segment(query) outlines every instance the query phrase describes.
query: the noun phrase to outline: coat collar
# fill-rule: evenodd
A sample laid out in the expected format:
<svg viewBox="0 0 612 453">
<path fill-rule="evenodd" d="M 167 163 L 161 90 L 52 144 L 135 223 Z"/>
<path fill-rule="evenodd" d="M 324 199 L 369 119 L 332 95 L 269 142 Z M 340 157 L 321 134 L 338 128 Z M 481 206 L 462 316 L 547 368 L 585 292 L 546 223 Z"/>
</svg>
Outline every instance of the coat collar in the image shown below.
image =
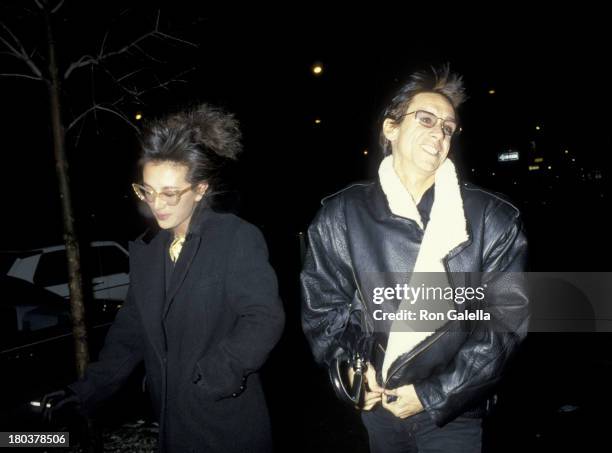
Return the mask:
<svg viewBox="0 0 612 453">
<path fill-rule="evenodd" d="M 137 284 L 139 291 L 138 301 L 145 324 L 155 330 L 162 327 L 162 323 L 169 311 L 172 304 L 184 282 L 195 257 L 202 243 L 202 237 L 214 222 L 216 214 L 213 210 L 205 206 L 199 206 L 192 218 L 186 239 L 172 274 L 168 287 L 165 286 L 165 262 L 172 233 L 166 230 L 151 228 L 130 245 L 131 276 Z M 164 336 L 152 334 L 154 338 L 161 338 Z M 160 353 L 163 349 L 163 345 L 159 344 Z"/>
<path fill-rule="evenodd" d="M 469 236 L 460 188 L 454 164 L 450 159 L 446 160 L 435 173 L 434 200 L 430 214 L 430 219 L 427 225 L 415 267 L 415 272 L 428 272 L 443 271 L 440 261 L 454 249 L 468 240 Z M 381 186 L 387 200 L 389 208 L 393 214 L 412 220 L 423 230 L 423 223 L 416 205 L 412 197 L 401 181 L 393 166 L 393 156 L 389 155 L 381 162 L 378 173 Z"/>
<path fill-rule="evenodd" d="M 425 230 L 410 280 L 410 286 L 419 286 L 419 282 L 424 281 L 431 283 L 432 278 L 438 279 L 441 286 L 448 284 L 443 261 L 448 254 L 469 239 L 461 194 L 455 168 L 451 160 L 447 159 L 435 173 L 434 199 L 429 221 Z M 382 189 L 386 197 L 390 209 L 393 214 L 413 220 L 423 229 L 423 223 L 414 200 L 402 183 L 393 166 L 393 156 L 389 155 L 383 160 L 379 168 L 379 176 Z M 433 334 L 434 332 L 413 331 L 413 327 L 403 321 L 394 321 L 391 326 L 382 368 L 383 379 L 387 379 L 387 374 L 395 360 L 412 349 L 421 342 Z M 402 301 L 397 310 L 410 309 L 411 301 Z"/>
</svg>

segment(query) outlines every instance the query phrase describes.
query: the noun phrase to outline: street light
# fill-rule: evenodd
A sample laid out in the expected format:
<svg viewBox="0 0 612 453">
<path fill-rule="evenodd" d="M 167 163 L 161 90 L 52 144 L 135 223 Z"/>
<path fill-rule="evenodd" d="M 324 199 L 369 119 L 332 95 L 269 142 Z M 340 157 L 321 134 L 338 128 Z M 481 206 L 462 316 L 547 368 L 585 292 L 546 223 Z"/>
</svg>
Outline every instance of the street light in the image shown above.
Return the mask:
<svg viewBox="0 0 612 453">
<path fill-rule="evenodd" d="M 312 71 L 315 76 L 317 76 L 321 75 L 323 71 L 323 67 L 321 63 L 315 63 L 312 67 Z"/>
</svg>

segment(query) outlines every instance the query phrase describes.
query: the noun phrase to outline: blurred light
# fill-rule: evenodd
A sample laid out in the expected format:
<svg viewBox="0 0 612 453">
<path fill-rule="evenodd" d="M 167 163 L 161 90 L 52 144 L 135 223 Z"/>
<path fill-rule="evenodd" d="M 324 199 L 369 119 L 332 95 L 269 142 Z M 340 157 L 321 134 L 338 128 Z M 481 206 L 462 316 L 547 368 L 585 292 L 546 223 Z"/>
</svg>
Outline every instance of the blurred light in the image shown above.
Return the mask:
<svg viewBox="0 0 612 453">
<path fill-rule="evenodd" d="M 142 119 L 142 115 L 139 111 L 138 113 L 136 113 L 135 118 L 136 120 L 140 120 Z"/>
<path fill-rule="evenodd" d="M 472 172 L 475 172 L 475 168 L 472 168 Z"/>
<path fill-rule="evenodd" d="M 315 124 L 320 124 L 321 122 L 322 121 L 318 118 L 316 119 L 315 120 Z"/>
<path fill-rule="evenodd" d="M 536 130 L 540 131 L 539 130 L 541 129 L 540 126 L 536 126 Z"/>
<path fill-rule="evenodd" d="M 535 158 L 534 161 L 536 163 L 540 163 L 544 161 L 545 160 L 541 157 L 537 157 L 539 158 Z"/>
<path fill-rule="evenodd" d="M 569 152 L 567 149 L 563 152 L 566 154 L 570 153 Z"/>
<path fill-rule="evenodd" d="M 363 151 L 363 155 L 368 155 L 368 150 L 367 149 Z"/>
<path fill-rule="evenodd" d="M 575 162 L 575 158 L 572 158 L 572 162 Z"/>
<path fill-rule="evenodd" d="M 322 64 L 318 63 L 315 63 L 312 67 L 312 71 L 314 75 L 318 76 L 322 74 L 323 70 L 323 68 Z"/>
<path fill-rule="evenodd" d="M 539 165 L 531 165 L 528 167 L 529 171 L 533 171 L 541 169 Z"/>
<path fill-rule="evenodd" d="M 552 168 L 553 167 L 549 165 L 548 168 L 548 170 L 551 170 Z"/>
<path fill-rule="evenodd" d="M 493 95 L 497 92 L 493 89 L 492 89 L 488 91 L 488 94 Z"/>
<path fill-rule="evenodd" d="M 508 150 L 507 152 L 499 153 L 498 156 L 498 161 L 500 162 L 515 161 L 519 160 L 519 152 L 514 150 Z"/>
<path fill-rule="evenodd" d="M 495 172 L 492 172 L 492 176 L 495 176 L 496 175 Z"/>
<path fill-rule="evenodd" d="M 31 400 L 30 405 L 34 407 L 39 407 L 41 406 L 41 402 L 39 401 L 32 401 Z M 48 403 L 46 404 L 46 408 L 50 408 L 52 404 Z"/>
</svg>

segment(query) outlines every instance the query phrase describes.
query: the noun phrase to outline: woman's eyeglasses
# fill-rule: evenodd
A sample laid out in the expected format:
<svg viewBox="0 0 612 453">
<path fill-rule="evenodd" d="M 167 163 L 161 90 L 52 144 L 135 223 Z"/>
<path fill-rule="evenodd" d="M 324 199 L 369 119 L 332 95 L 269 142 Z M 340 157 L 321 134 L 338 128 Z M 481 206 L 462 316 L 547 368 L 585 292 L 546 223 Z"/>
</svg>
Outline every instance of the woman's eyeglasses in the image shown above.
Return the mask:
<svg viewBox="0 0 612 453">
<path fill-rule="evenodd" d="M 166 190 L 159 193 L 152 189 L 139 184 L 133 183 L 132 187 L 136 195 L 141 200 L 153 204 L 158 196 L 166 205 L 173 206 L 178 204 L 182 195 L 192 189 L 192 185 L 182 190 Z"/>
</svg>

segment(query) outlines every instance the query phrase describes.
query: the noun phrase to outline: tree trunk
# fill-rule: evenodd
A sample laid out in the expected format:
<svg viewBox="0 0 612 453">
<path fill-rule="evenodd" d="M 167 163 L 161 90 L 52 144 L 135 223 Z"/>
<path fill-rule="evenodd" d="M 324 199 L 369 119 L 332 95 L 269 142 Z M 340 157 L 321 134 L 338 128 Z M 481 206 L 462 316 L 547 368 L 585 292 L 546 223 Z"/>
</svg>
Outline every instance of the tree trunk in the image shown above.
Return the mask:
<svg viewBox="0 0 612 453">
<path fill-rule="evenodd" d="M 48 84 L 54 153 L 62 207 L 64 235 L 64 240 L 67 254 L 71 313 L 72 317 L 77 373 L 79 380 L 84 377 L 86 368 L 89 362 L 89 354 L 85 321 L 85 315 L 79 246 L 75 229 L 69 181 L 68 166 L 65 150 L 65 132 L 61 117 L 60 84 L 50 18 L 47 12 L 46 18 L 49 70 L 50 79 Z"/>
<path fill-rule="evenodd" d="M 65 149 L 65 129 L 62 121 L 60 95 L 60 86 L 51 21 L 48 11 L 45 11 L 45 16 L 48 46 L 49 76 L 48 86 L 50 103 L 50 110 L 54 152 L 62 209 L 65 247 L 66 246 L 71 311 L 77 375 L 79 380 L 84 378 L 86 368 L 89 362 L 89 352 L 87 336 L 79 245 L 77 239 L 73 213 L 69 180 L 68 165 Z M 84 420 L 86 433 L 85 446 L 90 453 L 102 453 L 103 447 L 99 433 L 91 419 L 88 417 Z"/>
</svg>

